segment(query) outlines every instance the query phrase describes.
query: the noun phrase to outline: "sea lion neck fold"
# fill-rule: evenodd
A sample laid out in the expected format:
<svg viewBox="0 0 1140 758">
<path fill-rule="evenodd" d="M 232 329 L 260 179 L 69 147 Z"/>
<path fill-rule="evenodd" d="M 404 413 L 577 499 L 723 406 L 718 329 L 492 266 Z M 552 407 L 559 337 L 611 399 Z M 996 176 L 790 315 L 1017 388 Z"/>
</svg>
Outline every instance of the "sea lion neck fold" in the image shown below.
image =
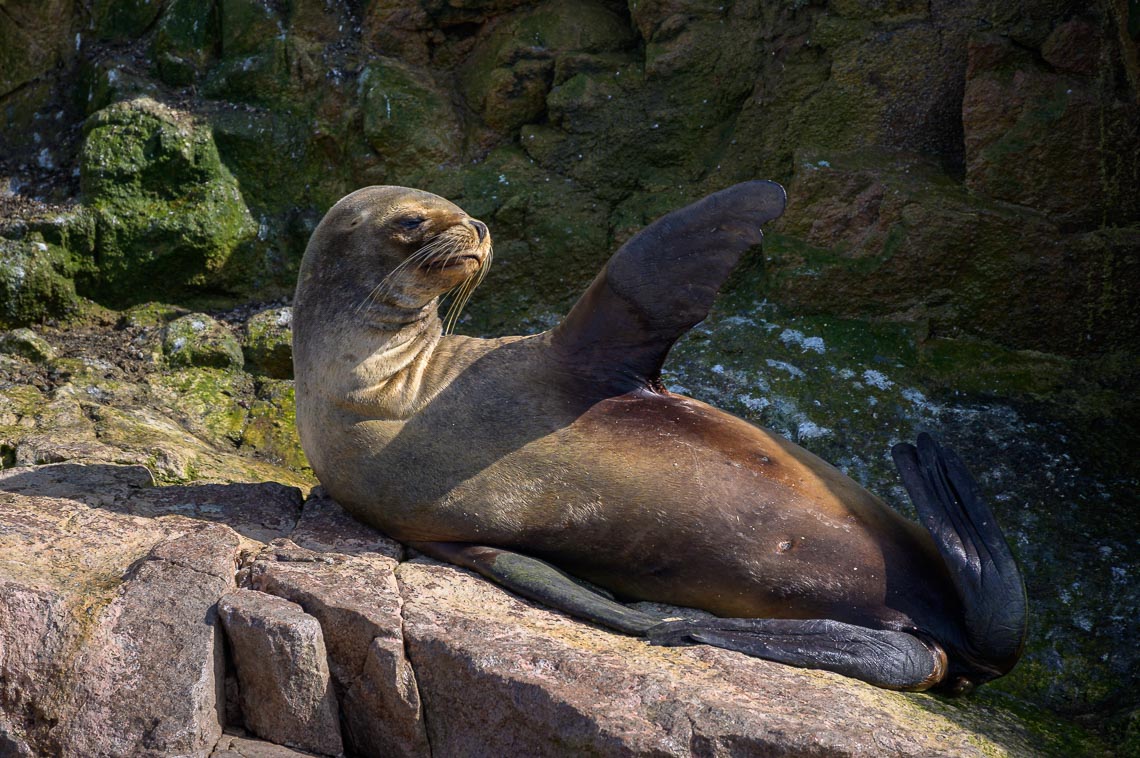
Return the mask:
<svg viewBox="0 0 1140 758">
<path fill-rule="evenodd" d="M 372 417 L 402 418 L 412 411 L 433 380 L 432 357 L 444 329 L 437 311 L 441 295 L 454 290 L 459 308 L 481 279 L 491 259 L 491 240 L 486 226 L 446 200 L 426 192 L 400 187 L 381 186 L 362 189 L 342 199 L 329 211 L 314 232 L 302 262 L 294 305 L 295 364 L 304 367 L 328 350 L 337 352 L 339 360 L 314 372 L 298 371 L 298 382 L 315 382 L 338 396 L 339 406 Z"/>
</svg>

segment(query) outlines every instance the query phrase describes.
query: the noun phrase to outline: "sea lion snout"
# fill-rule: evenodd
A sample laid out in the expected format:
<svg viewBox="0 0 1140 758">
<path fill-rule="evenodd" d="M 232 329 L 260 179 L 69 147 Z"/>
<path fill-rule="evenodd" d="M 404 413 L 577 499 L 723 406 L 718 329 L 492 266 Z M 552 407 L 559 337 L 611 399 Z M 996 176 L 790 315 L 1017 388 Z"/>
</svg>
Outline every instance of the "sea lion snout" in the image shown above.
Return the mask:
<svg viewBox="0 0 1140 758">
<path fill-rule="evenodd" d="M 467 223 L 475 229 L 480 243 L 489 235 L 488 227 L 481 221 L 474 219 L 468 219 Z"/>
</svg>

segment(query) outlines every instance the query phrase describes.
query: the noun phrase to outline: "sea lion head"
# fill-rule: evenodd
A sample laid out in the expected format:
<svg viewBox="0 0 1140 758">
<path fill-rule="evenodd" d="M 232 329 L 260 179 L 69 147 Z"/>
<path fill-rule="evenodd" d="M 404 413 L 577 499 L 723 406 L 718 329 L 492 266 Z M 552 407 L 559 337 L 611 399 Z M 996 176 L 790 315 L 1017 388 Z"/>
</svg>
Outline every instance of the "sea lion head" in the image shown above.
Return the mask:
<svg viewBox="0 0 1140 758">
<path fill-rule="evenodd" d="M 394 186 L 375 186 L 361 189 L 341 199 L 326 215 L 312 235 L 299 276 L 298 298 L 309 288 L 336 297 L 342 303 L 351 303 L 347 310 L 359 316 L 370 316 L 398 323 L 417 319 L 434 312 L 437 298 L 449 292 L 455 293 L 444 324 L 451 329 L 465 303 L 488 270 L 492 256 L 491 237 L 486 225 L 444 198 L 424 191 Z"/>
</svg>

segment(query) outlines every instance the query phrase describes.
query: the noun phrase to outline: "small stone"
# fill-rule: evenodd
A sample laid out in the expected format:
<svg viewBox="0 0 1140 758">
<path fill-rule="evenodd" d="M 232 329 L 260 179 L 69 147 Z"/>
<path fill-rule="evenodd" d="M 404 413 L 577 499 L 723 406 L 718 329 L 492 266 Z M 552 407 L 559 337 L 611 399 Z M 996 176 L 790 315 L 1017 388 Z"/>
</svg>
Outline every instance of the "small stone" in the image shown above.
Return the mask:
<svg viewBox="0 0 1140 758">
<path fill-rule="evenodd" d="M 0 334 L 0 353 L 23 357 L 35 363 L 42 363 L 52 360 L 55 356 L 55 352 L 49 343 L 29 328 L 19 328 Z"/>
<path fill-rule="evenodd" d="M 292 333 L 291 328 L 292 310 L 289 306 L 264 310 L 252 316 L 246 323 L 243 335 L 242 348 L 249 369 L 275 379 L 293 379 L 292 346 Z"/>
<path fill-rule="evenodd" d="M 205 314 L 193 313 L 171 321 L 164 330 L 163 343 L 163 352 L 169 364 L 176 367 L 189 367 L 242 368 L 244 361 L 241 348 L 236 339 L 225 326 Z"/>
<path fill-rule="evenodd" d="M 337 702 L 332 687 L 323 635 L 317 619 L 305 613 L 299 605 L 258 591 L 241 589 L 219 600 L 218 609 L 232 649 L 241 690 L 240 698 L 246 726 L 263 739 L 327 755 L 340 755 L 343 751 Z"/>
</svg>

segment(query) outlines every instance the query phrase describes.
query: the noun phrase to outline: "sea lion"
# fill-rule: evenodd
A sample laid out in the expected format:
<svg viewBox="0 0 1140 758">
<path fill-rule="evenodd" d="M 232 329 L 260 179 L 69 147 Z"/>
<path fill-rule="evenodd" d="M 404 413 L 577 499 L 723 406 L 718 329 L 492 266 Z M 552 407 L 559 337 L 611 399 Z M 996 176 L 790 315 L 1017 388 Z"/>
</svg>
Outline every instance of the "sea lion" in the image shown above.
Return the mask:
<svg viewBox="0 0 1140 758">
<path fill-rule="evenodd" d="M 487 339 L 445 334 L 437 309 L 440 295 L 455 290 L 462 301 L 486 271 L 492 248 L 488 227 L 446 200 L 423 191 L 369 186 L 335 204 L 314 232 L 301 264 L 293 320 L 298 431 L 311 465 L 328 492 L 356 517 L 434 557 L 472 568 L 528 598 L 658 644 L 712 644 L 788 664 L 827 669 L 893 689 L 963 691 L 1008 672 L 1020 655 L 1026 628 L 1026 597 L 1016 564 L 977 488 L 957 457 L 925 436 L 892 452 L 926 529 L 903 518 L 829 464 L 779 436 L 693 399 L 665 390 L 658 378 L 673 342 L 705 317 L 717 291 L 746 249 L 761 242 L 761 225 L 782 214 L 786 195 L 776 183 L 757 181 L 732 186 L 654 222 L 618 250 L 558 327 L 537 335 Z M 660 622 L 588 588 L 586 581 L 623 597 L 703 609 L 725 618 Z"/>
</svg>

